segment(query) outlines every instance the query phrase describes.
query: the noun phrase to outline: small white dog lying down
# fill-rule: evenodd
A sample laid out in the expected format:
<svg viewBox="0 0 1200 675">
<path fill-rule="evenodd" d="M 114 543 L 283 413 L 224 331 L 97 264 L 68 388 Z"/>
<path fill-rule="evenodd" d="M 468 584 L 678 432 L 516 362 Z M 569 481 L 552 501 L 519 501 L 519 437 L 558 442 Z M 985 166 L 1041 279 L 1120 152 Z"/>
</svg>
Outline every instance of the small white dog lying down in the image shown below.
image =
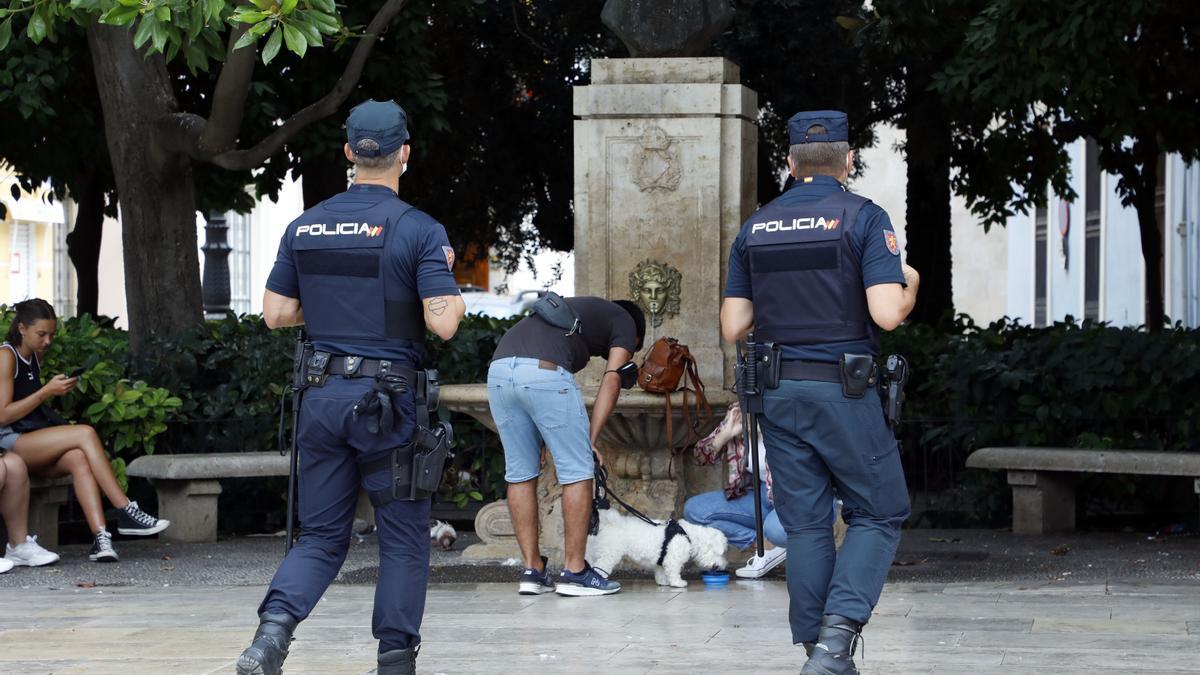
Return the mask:
<svg viewBox="0 0 1200 675">
<path fill-rule="evenodd" d="M 593 566 L 609 575 L 624 558 L 645 569 L 653 569 L 657 584 L 683 588 L 688 584 L 681 577 L 682 568 L 690 559 L 702 570 L 725 569 L 727 540 L 724 534 L 715 528 L 694 524 L 684 520 L 671 521 L 655 527 L 637 518 L 620 514 L 614 509 L 602 509 L 600 513 L 598 534 L 588 537 L 587 556 Z M 677 528 L 670 527 L 669 523 L 677 523 Z"/>
</svg>

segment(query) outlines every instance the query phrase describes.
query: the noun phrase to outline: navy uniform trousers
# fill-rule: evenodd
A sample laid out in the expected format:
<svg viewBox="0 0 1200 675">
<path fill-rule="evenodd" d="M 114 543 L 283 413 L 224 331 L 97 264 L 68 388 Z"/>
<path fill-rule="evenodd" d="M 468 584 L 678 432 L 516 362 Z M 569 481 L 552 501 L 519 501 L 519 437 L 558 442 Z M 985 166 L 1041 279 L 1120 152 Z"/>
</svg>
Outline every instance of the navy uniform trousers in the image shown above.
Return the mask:
<svg viewBox="0 0 1200 675">
<path fill-rule="evenodd" d="M 866 624 L 878 600 L 899 543 L 901 524 L 910 514 L 910 504 L 896 440 L 886 424 L 877 390 L 869 387 L 862 399 L 845 398 L 838 383 L 784 380 L 777 389 L 766 391 L 760 423 L 773 480 L 774 502 L 787 537 L 787 582 L 790 599 L 789 619 L 794 643 L 817 640 L 823 614 L 835 614 Z M 843 518 L 849 526 L 840 552 L 835 552 L 830 506 L 835 488 L 843 503 Z"/>
<path fill-rule="evenodd" d="M 323 387 L 311 387 L 303 393 L 298 425 L 300 538 L 280 566 L 258 611 L 283 612 L 301 621 L 307 617 L 341 568 L 349 548 L 359 488 L 378 490 L 390 486 L 390 472 L 379 472 L 361 478 L 357 462 L 379 458 L 394 448 L 409 442 L 415 429 L 412 396 L 393 396 L 397 408 L 398 429 L 369 433 L 365 420 L 352 419 L 353 405 L 374 385 L 372 378 L 347 379 L 331 375 Z M 429 571 L 430 545 L 429 531 L 430 499 L 415 501 L 394 501 L 374 510 L 378 531 L 380 570 L 376 589 L 372 627 L 381 652 L 419 645 Z"/>
</svg>

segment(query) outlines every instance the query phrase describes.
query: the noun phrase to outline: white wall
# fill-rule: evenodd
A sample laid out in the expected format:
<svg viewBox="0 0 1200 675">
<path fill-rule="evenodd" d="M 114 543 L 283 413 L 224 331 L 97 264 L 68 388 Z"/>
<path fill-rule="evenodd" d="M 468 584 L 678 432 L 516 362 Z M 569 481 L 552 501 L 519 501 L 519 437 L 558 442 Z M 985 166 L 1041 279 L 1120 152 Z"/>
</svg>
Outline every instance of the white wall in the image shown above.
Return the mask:
<svg viewBox="0 0 1200 675">
<path fill-rule="evenodd" d="M 1027 324 L 1034 324 L 1034 311 L 1036 289 L 1034 276 L 1036 235 L 1035 214 L 1031 209 L 1031 213 L 1015 215 L 1004 228 L 1008 235 L 1007 270 L 1006 288 L 1007 292 L 1006 315 Z"/>
</svg>

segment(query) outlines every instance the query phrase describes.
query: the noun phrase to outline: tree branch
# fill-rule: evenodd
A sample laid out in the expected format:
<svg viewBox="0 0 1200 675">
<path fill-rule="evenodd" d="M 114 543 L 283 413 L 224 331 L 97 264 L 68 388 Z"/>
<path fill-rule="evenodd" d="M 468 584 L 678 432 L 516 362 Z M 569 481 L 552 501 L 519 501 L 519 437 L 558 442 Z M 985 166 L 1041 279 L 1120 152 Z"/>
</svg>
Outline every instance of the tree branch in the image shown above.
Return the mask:
<svg viewBox="0 0 1200 675">
<path fill-rule="evenodd" d="M 215 155 L 234 149 L 239 131 L 259 49 L 249 46 L 239 49 L 234 49 L 235 42 L 249 29 L 249 24 L 237 23 L 230 31 L 227 44 L 226 59 L 213 92 L 212 103 L 206 125 L 196 144 L 196 148 L 201 155 Z"/>
<path fill-rule="evenodd" d="M 342 74 L 331 90 L 322 98 L 302 109 L 290 118 L 274 132 L 249 149 L 228 151 L 212 156 L 204 157 L 203 160 L 229 170 L 245 170 L 257 167 L 281 149 L 285 143 L 310 124 L 335 112 L 356 86 L 371 50 L 388 24 L 401 10 L 408 0 L 388 0 L 376 14 L 368 26 L 365 33 L 356 46 Z"/>
</svg>

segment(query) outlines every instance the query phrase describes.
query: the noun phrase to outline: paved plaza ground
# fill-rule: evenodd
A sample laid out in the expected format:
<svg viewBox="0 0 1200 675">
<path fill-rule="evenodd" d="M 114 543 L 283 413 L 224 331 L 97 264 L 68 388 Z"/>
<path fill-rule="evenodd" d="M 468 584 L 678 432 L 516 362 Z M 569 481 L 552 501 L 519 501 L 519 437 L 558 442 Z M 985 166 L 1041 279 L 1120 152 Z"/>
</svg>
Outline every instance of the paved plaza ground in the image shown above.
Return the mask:
<svg viewBox="0 0 1200 675">
<path fill-rule="evenodd" d="M 1161 539 L 1129 534 L 1020 537 L 995 531 L 910 531 L 866 637 L 866 654 L 858 659 L 864 673 L 1200 673 L 1200 537 Z M 725 589 L 707 589 L 695 580 L 687 590 L 661 589 L 645 579 L 630 580 L 620 595 L 602 598 L 521 597 L 514 594 L 513 569 L 500 561 L 472 566 L 451 553 L 437 555 L 418 666 L 421 673 L 605 673 L 798 672 L 803 652 L 788 643 L 786 585 L 778 571 L 763 581 L 735 582 Z M 81 561 L 84 547 L 61 547 L 65 559 L 57 566 L 0 575 L 0 673 L 227 673 L 255 629 L 254 610 L 283 548 L 277 538 L 241 538 L 210 545 L 172 546 L 155 542 L 120 542 L 121 564 L 102 566 Z M 369 537 L 356 543 L 342 575 L 297 634 L 287 673 L 362 673 L 372 669 L 375 646 L 369 631 L 375 542 Z"/>
</svg>

